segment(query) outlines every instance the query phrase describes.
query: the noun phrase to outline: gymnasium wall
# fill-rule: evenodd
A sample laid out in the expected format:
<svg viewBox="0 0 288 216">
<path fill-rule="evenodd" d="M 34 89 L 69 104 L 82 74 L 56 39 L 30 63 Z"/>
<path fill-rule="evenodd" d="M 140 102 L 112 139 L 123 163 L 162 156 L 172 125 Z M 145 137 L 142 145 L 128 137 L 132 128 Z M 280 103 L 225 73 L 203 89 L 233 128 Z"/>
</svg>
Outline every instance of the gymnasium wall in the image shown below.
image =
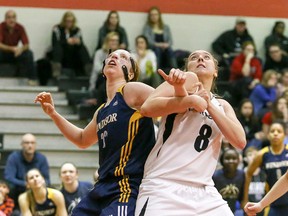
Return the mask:
<svg viewBox="0 0 288 216">
<path fill-rule="evenodd" d="M 263 43 L 264 39 L 270 32 L 276 20 L 283 20 L 287 26 L 285 34 L 288 35 L 288 1 L 282 0 L 276 0 L 272 1 L 264 0 L 244 0 L 240 1 L 222 0 L 150 0 L 87 0 L 82 1 L 78 0 L 27 0 L 7 1 L 0 0 L 0 20 L 4 20 L 4 13 L 9 9 L 15 10 L 18 16 L 18 21 L 25 26 L 30 40 L 31 48 L 34 51 L 35 59 L 42 58 L 46 49 L 51 45 L 51 28 L 57 23 L 59 23 L 64 12 L 69 9 L 74 12 L 78 20 L 78 24 L 82 30 L 85 42 L 91 55 L 95 51 L 98 30 L 101 26 L 106 18 L 108 11 L 113 10 L 118 10 L 120 15 L 120 24 L 125 27 L 129 38 L 130 48 L 134 50 L 134 38 L 141 33 L 147 18 L 146 12 L 151 6 L 156 5 L 162 10 L 164 22 L 168 24 L 172 31 L 174 42 L 173 49 L 183 49 L 187 50 L 204 49 L 211 50 L 210 46 L 212 42 L 218 35 L 224 31 L 234 27 L 236 17 L 241 16 L 246 18 L 248 27 L 250 34 L 254 37 L 260 57 L 263 57 Z"/>
</svg>

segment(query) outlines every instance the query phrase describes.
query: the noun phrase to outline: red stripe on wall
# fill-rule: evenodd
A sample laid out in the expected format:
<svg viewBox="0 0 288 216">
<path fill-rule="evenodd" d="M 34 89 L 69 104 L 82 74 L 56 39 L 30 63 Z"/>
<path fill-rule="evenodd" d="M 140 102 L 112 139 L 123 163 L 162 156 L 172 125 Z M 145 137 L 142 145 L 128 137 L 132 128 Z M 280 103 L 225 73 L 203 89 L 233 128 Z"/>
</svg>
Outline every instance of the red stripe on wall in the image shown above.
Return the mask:
<svg viewBox="0 0 288 216">
<path fill-rule="evenodd" d="M 247 16 L 260 17 L 277 17 L 288 18 L 287 8 L 288 9 L 288 0 L 237 0 L 239 1 L 231 0 L 81 0 L 8 0 L 0 0 L 0 5 L 4 6 L 27 7 L 55 8 L 68 9 L 79 9 L 102 10 L 112 10 L 138 12 L 146 12 L 152 6 L 158 6 L 163 13 L 192 14 L 215 15 Z"/>
</svg>

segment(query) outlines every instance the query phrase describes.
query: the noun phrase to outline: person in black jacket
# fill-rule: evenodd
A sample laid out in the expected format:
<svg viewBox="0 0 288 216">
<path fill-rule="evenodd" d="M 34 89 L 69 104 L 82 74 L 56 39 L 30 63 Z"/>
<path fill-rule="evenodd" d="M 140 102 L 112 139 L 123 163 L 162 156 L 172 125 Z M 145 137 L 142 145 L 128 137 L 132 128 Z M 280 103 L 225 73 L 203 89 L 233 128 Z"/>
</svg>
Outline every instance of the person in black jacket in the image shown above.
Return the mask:
<svg viewBox="0 0 288 216">
<path fill-rule="evenodd" d="M 219 36 L 212 44 L 212 48 L 214 52 L 218 55 L 218 57 L 216 56 L 219 62 L 219 66 L 220 66 L 228 68 L 232 61 L 235 56 L 239 54 L 242 50 L 241 48 L 243 43 L 247 41 L 250 41 L 254 42 L 254 40 L 252 37 L 249 33 L 246 27 L 246 22 L 242 17 L 241 19 L 240 17 L 236 19 L 236 23 L 234 29 L 226 31 Z"/>
<path fill-rule="evenodd" d="M 77 75 L 83 75 L 87 74 L 88 75 L 91 71 L 91 60 L 88 52 L 83 42 L 81 30 L 80 28 L 76 26 L 76 16 L 70 11 L 66 11 L 63 16 L 61 23 L 55 26 L 54 26 L 52 34 L 52 65 L 53 77 L 58 77 L 61 73 L 61 67 L 66 68 L 73 69 Z"/>
</svg>

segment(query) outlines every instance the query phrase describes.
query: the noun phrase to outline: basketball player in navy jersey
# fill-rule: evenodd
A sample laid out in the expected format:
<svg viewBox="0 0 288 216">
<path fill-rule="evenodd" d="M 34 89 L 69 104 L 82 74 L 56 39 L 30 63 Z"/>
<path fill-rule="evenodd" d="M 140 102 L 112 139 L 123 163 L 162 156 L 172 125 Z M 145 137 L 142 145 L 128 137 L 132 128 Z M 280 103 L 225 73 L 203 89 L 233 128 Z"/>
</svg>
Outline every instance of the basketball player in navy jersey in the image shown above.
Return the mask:
<svg viewBox="0 0 288 216">
<path fill-rule="evenodd" d="M 260 150 L 253 160 L 253 161 L 248 167 L 246 174 L 246 178 L 244 190 L 244 194 L 243 205 L 247 203 L 248 199 L 248 191 L 252 176 L 254 172 L 258 167 L 262 167 L 265 172 L 266 176 L 266 180 L 269 190 L 278 180 L 280 181 L 281 176 L 287 172 L 288 168 L 288 145 L 284 145 L 285 133 L 284 126 L 280 123 L 273 123 L 270 127 L 268 135 L 268 138 L 270 142 L 270 145 Z M 273 203 L 269 199 L 265 198 L 264 203 L 262 200 L 260 203 L 262 207 L 261 210 L 271 202 L 270 208 L 265 210 L 265 215 L 272 216 L 281 216 L 288 215 L 288 197 L 287 188 L 282 188 L 283 192 L 277 197 L 281 196 L 282 197 L 276 200 L 275 192 L 271 193 L 274 194 Z M 247 213 L 251 213 L 251 215 L 255 215 L 256 212 L 250 211 L 252 212 L 248 212 L 250 204 L 244 208 Z M 281 181 L 285 181 L 284 179 Z"/>
<path fill-rule="evenodd" d="M 136 199 L 138 194 L 138 190 L 143 174 L 144 164 L 149 153 L 154 145 L 155 141 L 154 129 L 152 119 L 145 117 L 138 111 L 143 103 L 154 89 L 142 83 L 134 82 L 129 82 L 137 80 L 139 73 L 139 67 L 132 58 L 129 52 L 122 50 L 116 50 L 107 57 L 104 63 L 103 70 L 103 74 L 106 78 L 107 98 L 107 102 L 100 107 L 96 112 L 91 122 L 83 129 L 77 127 L 70 123 L 55 110 L 51 94 L 43 92 L 36 97 L 35 102 L 40 102 L 43 110 L 48 114 L 66 138 L 81 148 L 86 148 L 94 144 L 98 141 L 99 145 L 99 179 L 94 188 L 73 210 L 72 216 L 94 216 L 98 215 L 105 216 L 130 216 L 134 215 Z"/>
<path fill-rule="evenodd" d="M 136 215 L 154 216 L 157 215 L 173 216 L 186 215 L 209 216 L 213 215 L 232 216 L 233 214 L 229 208 L 226 201 L 224 201 L 214 186 L 212 176 L 216 168 L 221 146 L 222 137 L 224 136 L 234 147 L 241 149 L 245 148 L 246 142 L 245 133 L 231 106 L 227 101 L 218 98 L 211 92 L 216 78 L 218 74 L 217 62 L 209 52 L 202 50 L 198 50 L 191 53 L 186 64 L 186 70 L 194 73 L 172 69 L 167 76 L 161 69 L 159 73 L 166 81 L 157 88 L 149 97 L 142 106 L 141 111 L 144 115 L 151 116 L 164 116 L 159 128 L 157 142 L 148 157 L 145 165 L 144 176 L 141 184 L 136 207 Z M 199 81 L 192 79 L 193 73 Z"/>
</svg>

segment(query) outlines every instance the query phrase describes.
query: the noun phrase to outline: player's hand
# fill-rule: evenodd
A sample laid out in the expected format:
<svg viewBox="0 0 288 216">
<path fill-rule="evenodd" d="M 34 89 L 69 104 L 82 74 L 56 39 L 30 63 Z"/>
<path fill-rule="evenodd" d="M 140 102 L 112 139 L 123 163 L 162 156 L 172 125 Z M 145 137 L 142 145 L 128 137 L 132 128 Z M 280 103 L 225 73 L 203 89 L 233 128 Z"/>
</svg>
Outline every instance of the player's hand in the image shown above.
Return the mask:
<svg viewBox="0 0 288 216">
<path fill-rule="evenodd" d="M 262 211 L 263 209 L 263 208 L 260 203 L 253 203 L 249 202 L 245 205 L 244 209 L 245 213 L 249 216 L 256 216 L 256 213 L 258 213 Z"/>
<path fill-rule="evenodd" d="M 181 71 L 182 70 L 172 68 L 168 76 L 163 70 L 159 69 L 158 70 L 159 75 L 161 75 L 163 79 L 169 83 L 171 85 L 175 87 L 178 87 L 183 86 L 186 80 L 186 76 L 185 72 Z"/>
<path fill-rule="evenodd" d="M 42 92 L 38 94 L 35 99 L 34 102 L 35 103 L 39 102 L 40 103 L 43 110 L 47 115 L 51 116 L 56 112 L 55 109 L 53 101 L 52 96 L 50 93 L 44 92 Z"/>
<path fill-rule="evenodd" d="M 191 108 L 192 108 L 198 112 L 202 112 L 206 110 L 204 109 L 207 109 L 207 101 L 203 98 L 197 95 L 194 94 L 189 96 L 191 99 Z"/>
</svg>

